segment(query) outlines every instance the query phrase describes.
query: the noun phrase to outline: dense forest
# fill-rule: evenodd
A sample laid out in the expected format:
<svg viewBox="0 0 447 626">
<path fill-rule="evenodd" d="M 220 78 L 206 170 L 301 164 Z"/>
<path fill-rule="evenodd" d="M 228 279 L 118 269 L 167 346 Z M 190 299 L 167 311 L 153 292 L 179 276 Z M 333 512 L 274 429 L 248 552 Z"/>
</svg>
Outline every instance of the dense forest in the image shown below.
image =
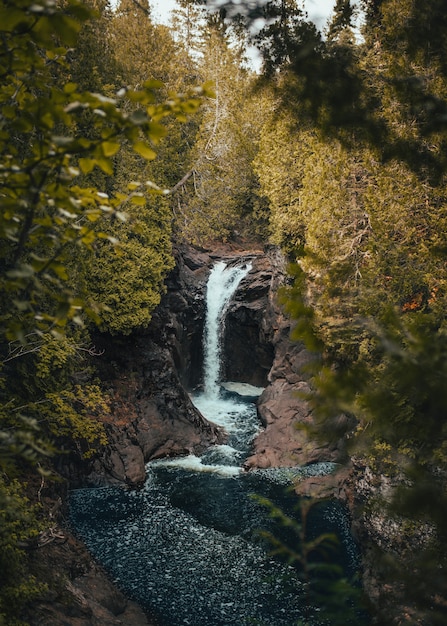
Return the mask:
<svg viewBox="0 0 447 626">
<path fill-rule="evenodd" d="M 347 433 L 352 455 L 363 456 L 375 471 L 401 479 L 402 487 L 387 507 L 411 547 L 412 533 L 424 523 L 430 530 L 425 550 L 404 553 L 382 564 L 389 581 L 409 577 L 408 590 L 429 621 L 407 623 L 443 624 L 447 607 L 445 534 L 447 450 L 447 334 L 445 316 L 447 300 L 447 15 L 443 0 L 362 0 L 361 33 L 354 25 L 355 11 L 349 0 L 336 0 L 333 14 L 322 34 L 308 19 L 299 1 L 285 0 L 234 6 L 179 0 L 170 28 L 153 22 L 149 0 L 120 0 L 113 8 L 108 0 L 0 0 L 0 201 L 1 361 L 0 394 L 0 624 L 23 624 L 23 609 L 42 593 L 44 585 L 28 570 L 26 546 L 49 524 L 38 504 L 28 501 L 26 483 L 34 472 L 49 480 L 60 440 L 69 437 L 84 456 L 106 441 L 101 419 L 107 412 L 108 398 L 85 359 L 92 351 L 91 332 L 125 335 L 148 325 L 164 290 L 164 280 L 174 264 L 173 245 L 185 241 L 200 247 L 214 241 L 235 241 L 280 247 L 290 260 L 291 286 L 281 294 L 285 309 L 296 319 L 295 334 L 316 355 L 312 367 L 315 391 L 309 399 L 318 417 L 317 436 L 339 437 L 337 416 L 342 412 L 356 416 L 356 431 Z M 253 72 L 247 58 L 247 46 L 254 41 L 263 56 L 261 73 Z"/>
</svg>

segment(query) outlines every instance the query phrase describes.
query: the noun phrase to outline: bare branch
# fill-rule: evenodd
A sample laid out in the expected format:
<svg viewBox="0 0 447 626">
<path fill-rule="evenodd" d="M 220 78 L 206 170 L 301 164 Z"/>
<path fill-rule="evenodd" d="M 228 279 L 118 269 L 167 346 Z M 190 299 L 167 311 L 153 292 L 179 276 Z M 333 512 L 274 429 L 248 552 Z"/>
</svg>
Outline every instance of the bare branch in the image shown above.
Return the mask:
<svg viewBox="0 0 447 626">
<path fill-rule="evenodd" d="M 193 175 L 195 170 L 191 169 L 184 175 L 180 181 L 169 190 L 169 195 L 173 194 L 186 183 L 189 178 Z"/>
</svg>

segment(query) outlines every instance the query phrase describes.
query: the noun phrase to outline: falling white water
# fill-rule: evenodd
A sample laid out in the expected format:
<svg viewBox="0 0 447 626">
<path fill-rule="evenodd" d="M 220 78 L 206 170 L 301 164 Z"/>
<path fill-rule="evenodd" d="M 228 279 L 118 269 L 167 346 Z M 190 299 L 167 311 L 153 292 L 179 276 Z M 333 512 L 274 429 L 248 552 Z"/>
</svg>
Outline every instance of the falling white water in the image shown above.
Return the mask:
<svg viewBox="0 0 447 626">
<path fill-rule="evenodd" d="M 252 268 L 251 263 L 246 263 L 240 267 L 229 267 L 223 262 L 218 262 L 211 271 L 207 286 L 206 303 L 207 307 L 206 314 L 204 342 L 204 395 L 209 399 L 217 399 L 219 395 L 219 384 L 221 369 L 221 357 L 223 322 L 225 313 L 228 305 L 239 284 Z"/>
<path fill-rule="evenodd" d="M 222 356 L 222 345 L 225 317 L 229 304 L 241 281 L 252 268 L 252 263 L 244 263 L 239 266 L 228 267 L 224 262 L 218 262 L 211 271 L 208 281 L 206 297 L 206 311 L 203 340 L 204 360 L 204 381 L 203 392 L 191 396 L 193 403 L 207 420 L 221 427 L 228 436 L 225 446 L 213 446 L 202 455 L 200 459 L 191 455 L 179 462 L 194 466 L 194 471 L 206 473 L 210 472 L 221 476 L 238 475 L 241 471 L 242 462 L 246 458 L 250 444 L 260 427 L 255 404 L 249 398 L 260 394 L 262 390 L 249 385 L 237 384 L 237 391 L 233 387 L 236 383 L 221 382 Z M 226 389 L 226 393 L 220 394 L 221 388 Z"/>
</svg>

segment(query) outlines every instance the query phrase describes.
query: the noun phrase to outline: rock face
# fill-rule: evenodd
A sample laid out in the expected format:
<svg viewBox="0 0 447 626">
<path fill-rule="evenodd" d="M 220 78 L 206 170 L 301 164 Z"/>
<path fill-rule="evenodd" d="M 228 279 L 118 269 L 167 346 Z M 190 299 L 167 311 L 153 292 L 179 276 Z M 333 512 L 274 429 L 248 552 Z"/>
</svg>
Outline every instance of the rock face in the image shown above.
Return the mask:
<svg viewBox="0 0 447 626">
<path fill-rule="evenodd" d="M 237 382 L 244 382 L 255 386 L 264 387 L 268 381 L 268 376 L 274 357 L 271 329 L 269 323 L 271 304 L 271 294 L 274 284 L 274 278 L 277 271 L 275 260 L 271 255 L 262 254 L 251 258 L 253 268 L 241 282 L 227 313 L 225 323 L 224 352 L 226 356 L 224 367 L 225 379 Z"/>
<path fill-rule="evenodd" d="M 310 391 L 304 367 L 312 357 L 301 344 L 290 341 L 291 322 L 282 314 L 277 302 L 278 287 L 285 280 L 284 261 L 277 249 L 266 251 L 223 246 L 209 251 L 198 251 L 185 245 L 177 250 L 176 266 L 167 281 L 167 289 L 148 329 L 126 337 L 95 336 L 95 348 L 104 354 L 93 363 L 111 402 L 111 413 L 104 422 L 110 444 L 91 460 L 81 462 L 77 453 L 62 458 L 60 472 L 69 478 L 71 485 L 122 483 L 132 486 L 141 485 L 145 478 L 145 462 L 159 457 L 201 452 L 210 445 L 224 441 L 224 433 L 204 419 L 192 403 L 187 392 L 201 386 L 203 354 L 202 344 L 207 280 L 213 264 L 219 259 L 231 264 L 251 262 L 252 268 L 240 284 L 226 314 L 224 345 L 225 361 L 223 371 L 225 379 L 266 388 L 259 401 L 259 412 L 264 428 L 255 442 L 253 454 L 246 463 L 247 469 L 254 467 L 288 466 L 338 460 L 342 449 L 337 443 L 329 448 L 309 440 L 305 430 L 296 428 L 297 424 L 307 425 L 313 421 L 308 404 L 299 394 Z"/>
<path fill-rule="evenodd" d="M 338 462 L 343 455 L 343 443 L 336 441 L 329 446 L 310 439 L 304 427 L 312 425 L 313 420 L 309 405 L 304 396 L 311 391 L 305 366 L 315 358 L 302 344 L 291 340 L 292 323 L 282 312 L 277 301 L 278 288 L 285 279 L 285 268 L 281 257 L 276 252 L 270 289 L 267 295 L 262 321 L 263 334 L 270 340 L 270 352 L 273 356 L 272 364 L 267 376 L 267 385 L 258 402 L 258 410 L 264 429 L 255 440 L 253 454 L 245 463 L 246 468 L 258 467 L 262 468 L 301 465 L 325 461 Z"/>
<path fill-rule="evenodd" d="M 102 355 L 93 362 L 103 387 L 111 401 L 111 414 L 105 417 L 105 427 L 109 442 L 92 460 L 80 460 L 78 452 L 73 450 L 61 458 L 58 469 L 75 486 L 84 484 L 101 485 L 120 482 L 134 487 L 142 484 L 145 478 L 145 462 L 156 458 L 200 452 L 209 445 L 224 441 L 224 435 L 219 428 L 205 420 L 193 405 L 187 392 L 202 385 L 203 334 L 207 280 L 212 267 L 218 259 L 233 263 L 252 261 L 253 268 L 238 289 L 237 296 L 228 311 L 225 345 L 227 379 L 246 382 L 259 386 L 266 385 L 273 358 L 273 348 L 269 317 L 271 310 L 272 288 L 277 270 L 274 258 L 259 251 L 226 246 L 209 252 L 199 251 L 184 245 L 177 252 L 176 266 L 167 281 L 167 290 L 154 314 L 149 328 L 127 337 L 113 337 L 99 333 L 94 339 L 95 347 Z"/>
<path fill-rule="evenodd" d="M 252 454 L 245 463 L 245 469 L 301 465 L 325 461 L 340 462 L 346 455 L 342 439 L 326 446 L 310 439 L 305 427 L 313 425 L 313 417 L 306 397 L 311 383 L 305 368 L 314 357 L 299 343 L 290 341 L 291 323 L 283 314 L 277 302 L 278 287 L 286 280 L 284 261 L 278 252 L 222 246 L 206 251 L 183 246 L 177 250 L 177 264 L 167 281 L 167 290 L 148 330 L 121 338 L 97 335 L 96 348 L 105 353 L 95 364 L 97 372 L 111 400 L 111 414 L 104 420 L 110 444 L 91 460 L 81 461 L 74 451 L 61 459 L 60 472 L 69 478 L 71 485 L 119 483 L 137 487 L 145 480 L 145 462 L 154 458 L 200 452 L 211 444 L 223 442 L 225 435 L 215 426 L 206 421 L 193 405 L 186 390 L 194 390 L 202 386 L 202 341 L 207 280 L 213 264 L 219 259 L 232 264 L 250 261 L 253 268 L 242 281 L 227 311 L 224 341 L 224 378 L 229 381 L 248 383 L 265 389 L 258 401 L 258 411 L 263 427 L 253 444 Z M 386 603 L 390 623 L 399 623 L 404 610 L 409 616 L 412 610 L 398 598 L 396 586 L 383 588 L 381 566 L 376 557 L 376 548 L 381 546 L 388 552 L 410 549 L 402 540 L 404 534 L 398 522 L 370 504 L 378 497 L 386 499 L 389 486 L 385 478 L 372 474 L 366 465 L 355 459 L 335 475 L 307 477 L 295 486 L 298 494 L 318 498 L 338 498 L 348 506 L 353 515 L 353 532 L 364 548 L 364 586 L 376 607 Z M 59 610 L 56 596 L 36 609 L 33 624 L 114 625 L 142 626 L 149 623 L 144 615 L 113 588 L 100 570 L 91 564 L 74 575 L 71 570 L 65 590 L 71 598 L 72 613 L 67 621 Z M 423 528 L 417 544 L 423 546 L 431 530 Z M 346 431 L 353 426 L 346 417 L 340 416 Z M 411 623 L 422 624 L 413 612 Z M 371 623 L 384 623 L 380 617 Z"/>
<path fill-rule="evenodd" d="M 32 626 L 60 626 L 64 624 L 74 626 L 154 626 L 138 605 L 125 597 L 109 580 L 105 572 L 94 563 L 83 545 L 68 533 L 59 529 L 55 541 L 40 548 L 33 557 L 39 561 L 38 566 L 46 575 L 45 580 L 49 585 L 49 590 L 38 602 L 34 604 L 26 617 L 26 621 Z M 52 579 L 48 580 L 48 572 L 51 572 Z"/>
<path fill-rule="evenodd" d="M 211 444 L 220 442 L 224 436 L 219 429 L 206 421 L 194 407 L 184 386 L 196 382 L 201 361 L 201 338 L 204 301 L 203 296 L 209 271 L 210 257 L 187 247 L 183 254 L 177 252 L 177 263 L 167 282 L 167 291 L 154 314 L 150 327 L 127 337 L 112 337 L 106 334 L 98 334 L 94 337 L 95 349 L 101 356 L 94 358 L 92 364 L 111 402 L 111 413 L 104 419 L 108 442 L 92 459 L 80 459 L 77 450 L 71 450 L 61 458 L 56 469 L 69 480 L 71 486 L 88 485 L 99 486 L 114 483 L 138 486 L 145 481 L 145 463 L 153 458 L 199 452 Z"/>
</svg>

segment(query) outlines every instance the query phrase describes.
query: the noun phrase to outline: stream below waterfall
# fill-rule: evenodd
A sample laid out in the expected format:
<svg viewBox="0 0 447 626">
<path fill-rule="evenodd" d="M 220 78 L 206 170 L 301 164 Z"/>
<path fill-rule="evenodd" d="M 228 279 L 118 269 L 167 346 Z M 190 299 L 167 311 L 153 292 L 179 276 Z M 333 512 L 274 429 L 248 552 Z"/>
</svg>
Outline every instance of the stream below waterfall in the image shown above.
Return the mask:
<svg viewBox="0 0 447 626">
<path fill-rule="evenodd" d="M 147 464 L 147 481 L 141 490 L 128 490 L 118 487 L 76 489 L 70 493 L 70 516 L 72 526 L 120 588 L 139 603 L 162 626 L 249 626 L 292 626 L 302 620 L 308 625 L 331 624 L 318 618 L 319 606 L 309 607 L 298 569 L 285 561 L 270 555 L 270 545 L 259 531 L 268 531 L 288 545 L 294 545 L 293 529 L 273 520 L 257 497 L 264 497 L 292 518 L 298 520 L 297 498 L 290 489 L 295 478 L 304 475 L 322 475 L 333 471 L 333 464 L 325 463 L 304 467 L 243 471 L 242 466 L 260 426 L 255 401 L 262 390 L 249 385 L 221 382 L 221 339 L 226 308 L 240 281 L 249 272 L 250 264 L 235 268 L 219 263 L 210 274 L 207 296 L 207 318 L 204 336 L 205 371 L 203 392 L 192 396 L 193 402 L 205 417 L 225 429 L 228 437 L 225 445 L 213 446 L 200 457 L 191 456 L 153 461 Z M 307 522 L 312 537 L 329 532 L 338 536 L 340 549 L 334 558 L 349 578 L 358 569 L 358 553 L 350 532 L 349 519 L 344 508 L 335 501 L 325 503 L 311 510 Z"/>
</svg>

